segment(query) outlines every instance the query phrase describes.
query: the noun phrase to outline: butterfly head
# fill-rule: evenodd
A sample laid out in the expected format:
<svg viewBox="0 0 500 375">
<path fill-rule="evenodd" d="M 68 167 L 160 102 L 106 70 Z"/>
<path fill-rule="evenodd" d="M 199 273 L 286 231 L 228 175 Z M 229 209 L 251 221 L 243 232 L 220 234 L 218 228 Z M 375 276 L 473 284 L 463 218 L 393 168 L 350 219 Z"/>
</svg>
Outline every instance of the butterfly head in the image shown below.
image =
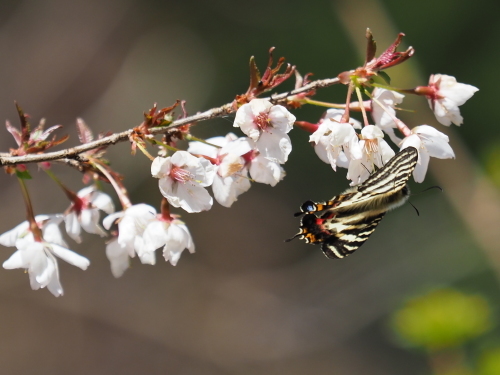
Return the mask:
<svg viewBox="0 0 500 375">
<path fill-rule="evenodd" d="M 318 209 L 316 203 L 312 201 L 308 200 L 309 201 L 304 202 L 300 207 L 301 212 L 295 213 L 294 216 L 296 217 L 301 215 L 305 213 L 315 212 L 319 210 Z"/>
</svg>

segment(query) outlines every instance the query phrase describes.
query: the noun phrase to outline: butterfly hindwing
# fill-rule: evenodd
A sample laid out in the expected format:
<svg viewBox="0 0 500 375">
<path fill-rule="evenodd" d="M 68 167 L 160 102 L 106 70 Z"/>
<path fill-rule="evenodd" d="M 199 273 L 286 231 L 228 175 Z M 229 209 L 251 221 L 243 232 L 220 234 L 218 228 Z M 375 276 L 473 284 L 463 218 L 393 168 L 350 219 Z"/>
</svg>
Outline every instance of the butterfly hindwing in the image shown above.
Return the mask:
<svg viewBox="0 0 500 375">
<path fill-rule="evenodd" d="M 305 214 L 302 219 L 299 233 L 292 238 L 298 237 L 312 244 L 322 244 L 322 250 L 328 258 L 342 258 L 350 254 L 360 247 L 374 231 L 376 227 L 388 210 L 400 206 L 408 199 L 409 193 L 407 182 L 416 165 L 418 158 L 418 151 L 412 147 L 408 147 L 399 152 L 382 167 L 374 173 L 363 183 L 353 187 L 325 202 L 306 201 L 301 207 L 301 212 L 295 215 Z"/>
<path fill-rule="evenodd" d="M 341 231 L 333 230 L 330 236 L 323 241 L 322 250 L 327 257 L 332 259 L 343 258 L 357 250 L 368 238 L 375 230 L 375 229 L 385 214 L 385 211 L 376 215 L 364 217 L 359 221 L 347 224 L 334 220 L 324 227 L 329 226 L 333 228 L 337 225 Z"/>
</svg>

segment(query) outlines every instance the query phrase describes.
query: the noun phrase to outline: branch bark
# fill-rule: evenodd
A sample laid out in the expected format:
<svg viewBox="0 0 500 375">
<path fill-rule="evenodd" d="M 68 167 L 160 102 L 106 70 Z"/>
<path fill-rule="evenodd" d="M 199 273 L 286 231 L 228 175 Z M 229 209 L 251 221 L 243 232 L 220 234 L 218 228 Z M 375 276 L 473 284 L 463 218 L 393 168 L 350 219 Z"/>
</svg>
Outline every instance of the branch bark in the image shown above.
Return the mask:
<svg viewBox="0 0 500 375">
<path fill-rule="evenodd" d="M 111 145 L 128 140 L 133 128 L 128 130 L 105 137 L 101 139 L 73 147 L 58 151 L 53 152 L 20 156 L 11 156 L 6 153 L 0 153 L 0 167 L 5 166 L 30 163 L 34 163 L 46 161 L 53 161 L 61 159 L 74 159 L 79 155 L 87 151 L 101 147 Z M 169 126 L 149 129 L 151 134 L 160 134 L 165 133 L 174 128 L 191 123 L 204 121 L 235 112 L 231 102 L 221 106 L 184 118 L 173 121 Z M 339 78 L 332 78 L 330 79 L 317 80 L 297 89 L 268 97 L 274 104 L 282 104 L 286 103 L 287 99 L 295 95 L 309 91 L 330 86 L 339 83 Z"/>
</svg>

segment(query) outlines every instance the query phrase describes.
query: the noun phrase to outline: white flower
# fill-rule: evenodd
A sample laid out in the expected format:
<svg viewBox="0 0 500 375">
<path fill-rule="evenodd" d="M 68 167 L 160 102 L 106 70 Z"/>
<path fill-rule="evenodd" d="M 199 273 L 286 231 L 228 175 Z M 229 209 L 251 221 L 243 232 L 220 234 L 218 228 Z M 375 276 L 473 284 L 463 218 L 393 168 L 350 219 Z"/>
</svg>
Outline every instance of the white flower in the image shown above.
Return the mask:
<svg viewBox="0 0 500 375">
<path fill-rule="evenodd" d="M 441 159 L 455 158 L 454 152 L 448 142 L 449 142 L 448 136 L 427 125 L 421 125 L 412 129 L 412 134 L 404 139 L 401 145 L 401 149 L 411 146 L 416 148 L 418 151 L 418 161 L 413 173 L 414 179 L 417 182 L 423 182 L 426 174 L 430 158 L 431 157 L 435 157 Z"/>
<path fill-rule="evenodd" d="M 448 126 L 452 123 L 456 125 L 462 124 L 463 118 L 460 114 L 459 106 L 463 105 L 479 89 L 474 86 L 457 82 L 455 77 L 441 74 L 436 74 L 431 76 L 429 82 L 429 88 L 433 90 L 432 94 L 427 95 L 429 104 L 439 122 L 444 125 Z"/>
<path fill-rule="evenodd" d="M 175 266 L 177 263 L 184 249 L 188 249 L 190 253 L 195 253 L 195 247 L 190 232 L 184 223 L 176 218 L 167 221 L 158 219 L 149 223 L 144 232 L 143 237 L 144 241 L 142 253 L 154 258 L 154 251 L 163 246 L 163 255 L 166 261 Z"/>
<path fill-rule="evenodd" d="M 345 111 L 344 109 L 330 108 L 324 113 L 320 122 L 322 122 L 326 120 L 336 121 L 337 122 L 341 122 L 342 115 L 343 115 Z M 349 123 L 355 129 L 360 129 L 363 127 L 362 126 L 361 122 L 353 118 L 349 118 L 348 124 Z"/>
<path fill-rule="evenodd" d="M 245 161 L 245 170 L 248 170 L 251 177 L 255 182 L 268 184 L 274 187 L 277 183 L 283 179 L 285 175 L 285 171 L 277 160 L 272 158 L 266 157 L 256 148 L 256 143 L 249 138 L 245 137 L 237 140 L 244 145 L 239 146 L 251 150 L 244 154 L 243 157 Z M 229 147 L 232 144 L 228 144 Z"/>
<path fill-rule="evenodd" d="M 208 156 L 215 160 L 217 164 L 216 169 L 216 174 L 213 181 L 212 188 L 215 199 L 222 205 L 229 208 L 237 199 L 239 195 L 247 191 L 251 185 L 247 176 L 248 172 L 245 166 L 245 159 L 241 156 L 251 151 L 251 144 L 244 138 L 239 138 L 231 132 L 224 137 L 215 137 L 205 140 L 210 143 L 221 147 L 219 148 L 215 147 L 199 142 L 190 142 L 188 152 Z"/>
<path fill-rule="evenodd" d="M 130 207 L 125 210 L 107 216 L 103 221 L 104 227 L 109 230 L 112 224 L 118 221 L 118 237 L 111 240 L 107 245 L 106 250 L 106 254 L 111 264 L 111 270 L 113 275 L 117 278 L 121 276 L 129 266 L 129 257 L 134 257 L 136 253 L 136 249 L 142 249 L 143 244 L 143 240 L 142 236 L 148 224 L 154 220 L 156 216 L 156 210 L 151 206 L 144 204 L 138 204 Z M 151 264 L 151 258 L 146 255 L 140 258 L 142 263 L 147 263 Z"/>
<path fill-rule="evenodd" d="M 375 167 L 381 168 L 395 153 L 394 152 L 383 138 L 384 134 L 379 128 L 373 125 L 369 125 L 362 128 L 360 144 L 362 151 L 362 158 L 351 160 L 348 171 L 347 178 L 352 180 L 351 186 L 357 185 L 365 181 L 375 169 Z"/>
<path fill-rule="evenodd" d="M 286 173 L 279 163 L 274 160 L 269 159 L 258 153 L 259 151 L 252 153 L 250 157 L 249 172 L 252 179 L 257 182 L 262 183 L 268 184 L 274 187 L 277 183 L 283 179 Z"/>
<path fill-rule="evenodd" d="M 318 128 L 310 137 L 310 142 L 315 143 L 315 152 L 324 162 L 329 163 L 335 171 L 338 166 L 348 168 L 350 160 L 362 158 L 362 154 L 357 134 L 353 128 L 361 125 L 356 119 L 350 119 L 348 124 L 339 122 L 344 111 L 336 109 L 331 109 L 326 112 L 325 120 L 320 124 Z"/>
<path fill-rule="evenodd" d="M 77 197 L 65 214 L 64 218 L 66 231 L 70 237 L 78 243 L 81 243 L 80 233 L 82 227 L 87 233 L 98 234 L 103 238 L 107 234 L 99 224 L 99 209 L 109 214 L 114 213 L 114 206 L 111 198 L 106 194 L 101 192 L 94 186 L 89 186 L 81 190 L 77 193 Z"/>
<path fill-rule="evenodd" d="M 18 250 L 12 254 L 3 264 L 4 269 L 14 269 L 19 268 L 26 269 L 29 276 L 31 288 L 35 290 L 46 287 L 56 297 L 63 294 L 63 290 L 59 280 L 59 275 L 58 264 L 55 256 L 59 257 L 67 262 L 84 270 L 88 267 L 90 263 L 88 259 L 79 255 L 63 246 L 57 243 L 49 242 L 46 237 L 40 241 L 35 241 L 33 234 L 29 230 L 29 226 L 26 221 L 13 229 L 5 233 L 0 236 L 1 243 L 6 246 L 16 246 Z M 49 219 L 50 224 L 46 225 L 49 229 L 48 237 L 60 242 L 53 225 L 58 225 Z"/>
<path fill-rule="evenodd" d="M 397 128 L 396 124 L 394 121 L 394 117 L 396 117 L 396 112 L 394 108 L 396 105 L 402 103 L 404 95 L 394 91 L 376 87 L 372 93 L 373 98 L 371 102 L 372 110 L 371 115 L 376 125 L 380 127 L 384 131 L 388 128 Z"/>
<path fill-rule="evenodd" d="M 155 158 L 151 167 L 151 172 L 154 177 L 159 178 L 159 187 L 162 194 L 173 207 L 180 207 L 191 213 L 209 210 L 212 206 L 213 202 L 212 198 L 204 187 L 209 186 L 212 184 L 216 171 L 216 167 L 203 157 L 198 158 L 185 151 L 176 151 L 173 156 L 167 158 L 159 157 Z"/>
<path fill-rule="evenodd" d="M 243 105 L 239 108 L 235 116 L 234 127 L 240 127 L 243 132 L 256 143 L 257 148 L 263 156 L 276 160 L 280 163 L 285 163 L 291 151 L 292 147 L 290 139 L 287 133 L 291 130 L 296 119 L 286 108 L 280 105 L 272 105 L 267 99 L 253 99 L 251 102 Z"/>
<path fill-rule="evenodd" d="M 68 247 L 67 243 L 64 241 L 59 225 L 63 219 L 63 215 L 59 214 L 53 215 L 38 215 L 34 218 L 38 226 L 42 231 L 42 235 L 45 241 L 59 245 L 64 247 Z M 28 221 L 24 221 L 12 229 L 0 235 L 0 244 L 7 247 L 11 247 L 16 246 L 17 239 L 21 239 L 31 235 Z"/>
</svg>

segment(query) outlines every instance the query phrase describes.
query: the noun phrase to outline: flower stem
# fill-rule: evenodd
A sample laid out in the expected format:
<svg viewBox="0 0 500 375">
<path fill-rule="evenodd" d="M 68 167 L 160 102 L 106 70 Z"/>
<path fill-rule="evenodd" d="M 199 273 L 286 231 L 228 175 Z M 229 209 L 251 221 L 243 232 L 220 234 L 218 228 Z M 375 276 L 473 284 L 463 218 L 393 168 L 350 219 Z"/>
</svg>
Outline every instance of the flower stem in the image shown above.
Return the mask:
<svg viewBox="0 0 500 375">
<path fill-rule="evenodd" d="M 18 181 L 19 181 L 24 201 L 26 206 L 27 220 L 29 223 L 30 230 L 34 237 L 35 241 L 42 242 L 42 234 L 40 229 L 37 224 L 35 219 L 32 205 L 29 193 L 26 185 L 24 179 L 18 177 Z"/>
<path fill-rule="evenodd" d="M 307 98 L 303 99 L 303 101 L 305 104 L 309 104 L 319 106 L 331 108 L 336 108 L 343 109 L 347 106 L 345 104 L 341 104 L 331 103 L 320 101 L 314 100 Z"/>
<path fill-rule="evenodd" d="M 94 166 L 105 175 L 115 190 L 117 194 L 121 204 L 124 210 L 132 206 L 132 204 L 128 196 L 127 190 L 121 182 L 113 177 L 113 175 L 109 172 L 105 166 L 101 164 L 98 160 L 92 160 Z"/>
<path fill-rule="evenodd" d="M 189 134 L 188 133 L 185 137 L 186 140 L 191 141 L 195 141 L 217 148 L 222 148 L 222 147 L 211 143 L 206 141 L 206 140 L 193 136 Z"/>
<path fill-rule="evenodd" d="M 361 106 L 361 110 L 364 122 L 364 126 L 370 125 L 369 124 L 365 108 L 363 107 L 365 106 Z M 358 96 L 358 100 L 361 104 L 363 101 L 362 94 L 360 89 L 359 86 L 357 86 L 355 87 L 357 98 Z"/>
</svg>

